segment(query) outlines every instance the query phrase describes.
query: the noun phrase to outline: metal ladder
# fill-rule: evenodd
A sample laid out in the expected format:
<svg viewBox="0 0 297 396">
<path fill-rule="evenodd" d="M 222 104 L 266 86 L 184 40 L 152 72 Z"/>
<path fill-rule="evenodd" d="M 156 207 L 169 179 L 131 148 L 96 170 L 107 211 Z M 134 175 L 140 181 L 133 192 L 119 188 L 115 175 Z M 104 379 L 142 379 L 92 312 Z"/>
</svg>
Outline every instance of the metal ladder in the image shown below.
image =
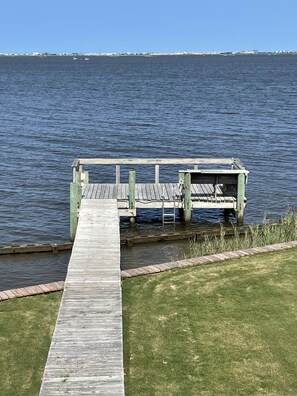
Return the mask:
<svg viewBox="0 0 297 396">
<path fill-rule="evenodd" d="M 174 224 L 175 227 L 176 219 L 176 197 L 174 197 L 173 204 L 173 208 L 166 208 L 165 205 L 165 193 L 163 188 L 163 193 L 161 197 L 162 199 L 162 220 L 163 226 L 166 224 Z"/>
<path fill-rule="evenodd" d="M 176 220 L 176 210 L 175 206 L 172 208 L 165 208 L 163 205 L 162 210 L 162 219 L 163 225 L 168 224 L 174 224 L 175 226 Z M 174 210 L 170 213 L 171 212 L 166 212 L 166 210 L 172 210 L 170 209 Z"/>
</svg>

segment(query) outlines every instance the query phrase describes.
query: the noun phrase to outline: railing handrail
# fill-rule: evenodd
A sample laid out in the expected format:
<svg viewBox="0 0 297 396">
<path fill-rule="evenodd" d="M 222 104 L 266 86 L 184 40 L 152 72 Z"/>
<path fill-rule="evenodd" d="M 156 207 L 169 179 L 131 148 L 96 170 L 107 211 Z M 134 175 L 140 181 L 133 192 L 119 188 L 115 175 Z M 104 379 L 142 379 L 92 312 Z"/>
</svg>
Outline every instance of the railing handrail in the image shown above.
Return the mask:
<svg viewBox="0 0 297 396">
<path fill-rule="evenodd" d="M 239 159 L 235 158 L 78 158 L 73 161 L 72 167 L 78 168 L 81 165 L 158 165 L 162 165 L 197 164 L 221 164 L 241 166 L 243 165 Z"/>
</svg>

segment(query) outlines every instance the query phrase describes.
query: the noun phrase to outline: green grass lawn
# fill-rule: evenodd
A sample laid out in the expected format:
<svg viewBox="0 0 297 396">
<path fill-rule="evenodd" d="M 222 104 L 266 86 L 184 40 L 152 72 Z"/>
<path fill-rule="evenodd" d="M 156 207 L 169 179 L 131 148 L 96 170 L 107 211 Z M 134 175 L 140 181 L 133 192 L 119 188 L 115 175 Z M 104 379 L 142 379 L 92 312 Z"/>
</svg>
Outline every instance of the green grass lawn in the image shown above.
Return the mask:
<svg viewBox="0 0 297 396">
<path fill-rule="evenodd" d="M 205 266 L 176 270 L 152 276 L 137 277 L 123 280 L 125 382 L 126 396 L 135 395 L 159 396 L 175 395 L 234 396 L 242 395 L 297 396 L 297 248 L 285 251 L 258 255 Z"/>
<path fill-rule="evenodd" d="M 61 297 L 61 292 L 58 292 L 50 294 L 16 299 L 0 302 L 0 396 L 33 396 L 38 395 L 44 368 Z"/>
<path fill-rule="evenodd" d="M 124 338 L 125 380 L 126 396 L 161 396 L 178 395 L 227 396 L 242 395 L 297 396 L 297 248 L 284 251 L 264 254 L 202 266 L 176 270 L 160 274 L 123 280 Z M 39 389 L 61 296 L 61 292 L 0 302 L 0 396 L 34 396 L 39 394 Z"/>
</svg>

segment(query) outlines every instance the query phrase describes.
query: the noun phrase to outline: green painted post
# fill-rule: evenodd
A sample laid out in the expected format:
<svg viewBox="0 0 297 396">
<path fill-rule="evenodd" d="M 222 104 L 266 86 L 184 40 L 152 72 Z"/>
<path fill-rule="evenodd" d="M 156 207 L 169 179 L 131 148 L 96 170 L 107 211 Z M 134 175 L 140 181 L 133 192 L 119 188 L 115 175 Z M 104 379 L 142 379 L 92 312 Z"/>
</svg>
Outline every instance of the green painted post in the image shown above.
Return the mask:
<svg viewBox="0 0 297 396">
<path fill-rule="evenodd" d="M 189 173 L 185 173 L 184 176 L 184 214 L 185 222 L 188 223 L 191 221 L 192 210 L 191 191 L 191 174 Z"/>
<path fill-rule="evenodd" d="M 133 169 L 133 171 L 129 171 L 129 209 L 135 209 L 136 205 L 135 204 L 135 185 L 136 177 L 136 173 Z M 132 224 L 136 222 L 135 221 L 134 216 L 130 217 L 130 221 Z"/>
<path fill-rule="evenodd" d="M 70 186 L 70 241 L 74 241 L 77 227 L 78 219 L 78 209 L 80 208 L 81 200 L 81 187 L 79 183 L 71 183 Z"/>
<path fill-rule="evenodd" d="M 136 173 L 134 170 L 129 172 L 129 209 L 135 209 L 135 187 Z"/>
<path fill-rule="evenodd" d="M 239 173 L 241 174 L 238 174 L 237 196 L 237 223 L 238 225 L 242 225 L 243 223 L 244 209 L 245 189 L 245 174 L 243 173 Z"/>
</svg>

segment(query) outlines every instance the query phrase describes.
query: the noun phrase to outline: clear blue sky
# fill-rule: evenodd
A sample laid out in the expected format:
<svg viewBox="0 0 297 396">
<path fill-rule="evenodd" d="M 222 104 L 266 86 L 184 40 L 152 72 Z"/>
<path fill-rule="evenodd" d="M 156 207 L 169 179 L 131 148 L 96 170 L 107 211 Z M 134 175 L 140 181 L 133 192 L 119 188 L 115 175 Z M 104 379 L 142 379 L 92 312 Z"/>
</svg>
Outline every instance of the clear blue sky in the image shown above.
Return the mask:
<svg viewBox="0 0 297 396">
<path fill-rule="evenodd" d="M 0 52 L 89 52 L 96 52 L 195 51 L 219 51 L 257 49 L 262 50 L 297 50 L 297 0 L 96 0 L 0 0 Z"/>
</svg>

